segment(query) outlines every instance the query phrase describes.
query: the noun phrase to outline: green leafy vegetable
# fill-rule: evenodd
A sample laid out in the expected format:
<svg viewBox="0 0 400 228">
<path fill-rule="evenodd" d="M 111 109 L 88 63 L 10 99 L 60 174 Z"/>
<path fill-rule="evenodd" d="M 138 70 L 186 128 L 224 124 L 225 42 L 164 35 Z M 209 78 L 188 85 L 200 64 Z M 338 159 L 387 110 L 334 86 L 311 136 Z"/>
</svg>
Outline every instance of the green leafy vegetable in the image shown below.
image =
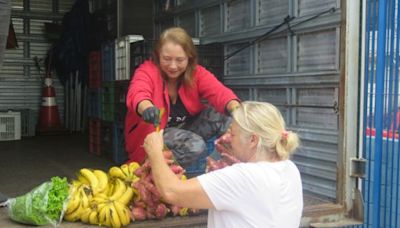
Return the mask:
<svg viewBox="0 0 400 228">
<path fill-rule="evenodd" d="M 66 178 L 54 177 L 50 179 L 52 181 L 45 182 L 24 195 L 14 198 L 9 201 L 9 214 L 11 219 L 20 223 L 36 225 L 57 224 L 61 219 L 61 215 L 69 193 L 69 186 Z"/>
</svg>

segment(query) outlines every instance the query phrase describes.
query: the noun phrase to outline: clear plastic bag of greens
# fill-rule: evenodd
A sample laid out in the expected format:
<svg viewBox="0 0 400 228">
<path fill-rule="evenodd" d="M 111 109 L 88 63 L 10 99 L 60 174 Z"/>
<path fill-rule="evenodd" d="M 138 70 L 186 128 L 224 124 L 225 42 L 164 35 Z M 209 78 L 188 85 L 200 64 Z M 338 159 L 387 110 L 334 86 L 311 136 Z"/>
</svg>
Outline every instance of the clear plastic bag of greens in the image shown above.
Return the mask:
<svg viewBox="0 0 400 228">
<path fill-rule="evenodd" d="M 32 225 L 45 225 L 49 224 L 56 226 L 60 223 L 67 204 L 69 192 L 69 186 L 66 178 L 52 177 L 50 181 L 45 182 L 31 190 L 30 192 L 15 198 L 8 199 L 5 204 L 8 208 L 9 215 L 12 220 L 20 223 Z"/>
</svg>

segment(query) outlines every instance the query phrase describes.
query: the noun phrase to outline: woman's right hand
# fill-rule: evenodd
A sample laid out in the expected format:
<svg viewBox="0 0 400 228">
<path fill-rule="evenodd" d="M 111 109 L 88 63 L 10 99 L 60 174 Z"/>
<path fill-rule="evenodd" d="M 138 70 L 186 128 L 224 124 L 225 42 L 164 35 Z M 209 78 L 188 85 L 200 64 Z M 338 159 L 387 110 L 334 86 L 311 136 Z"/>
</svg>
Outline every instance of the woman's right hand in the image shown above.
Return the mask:
<svg viewBox="0 0 400 228">
<path fill-rule="evenodd" d="M 153 124 L 155 127 L 159 125 L 160 123 L 160 111 L 156 106 L 152 106 L 147 108 L 143 111 L 142 117 L 145 122 Z"/>
</svg>

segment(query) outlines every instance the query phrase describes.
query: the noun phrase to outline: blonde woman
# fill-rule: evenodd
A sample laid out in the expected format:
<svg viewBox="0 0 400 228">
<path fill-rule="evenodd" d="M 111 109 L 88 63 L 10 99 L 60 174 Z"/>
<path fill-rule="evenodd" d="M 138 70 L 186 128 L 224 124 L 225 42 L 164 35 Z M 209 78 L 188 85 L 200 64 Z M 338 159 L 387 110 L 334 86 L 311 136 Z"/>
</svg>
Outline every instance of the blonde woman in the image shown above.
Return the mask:
<svg viewBox="0 0 400 228">
<path fill-rule="evenodd" d="M 162 149 L 163 141 L 162 132 L 154 132 L 148 135 L 144 142 L 144 147 L 151 164 L 153 178 L 160 193 L 167 202 L 185 207 L 209 209 L 208 216 L 208 227 L 241 228 L 245 227 L 276 228 L 299 228 L 303 206 L 302 185 L 299 171 L 295 164 L 289 160 L 290 156 L 295 150 L 299 143 L 296 133 L 286 130 L 284 120 L 276 107 L 268 103 L 247 101 L 232 112 L 233 120 L 228 132 L 230 136 L 230 146 L 229 153 L 241 161 L 240 163 L 193 178 L 186 181 L 179 180 L 170 170 L 163 160 Z"/>
<path fill-rule="evenodd" d="M 218 81 L 214 75 L 203 67 L 197 64 L 197 52 L 191 38 L 183 28 L 174 27 L 166 30 L 162 33 L 155 47 L 152 59 L 145 62 L 136 70 L 131 80 L 126 102 L 128 109 L 125 121 L 125 146 L 130 161 L 143 162 L 145 157 L 145 153 L 142 146 L 145 136 L 156 129 L 164 129 L 164 143 L 174 154 L 178 162 L 184 167 L 188 166 L 207 150 L 205 141 L 215 135 L 220 135 L 228 128 L 230 121 L 229 112 L 239 105 L 239 99 L 231 90 Z M 160 120 L 160 110 L 165 111 Z M 204 100 L 208 102 L 209 106 L 204 104 Z"/>
</svg>

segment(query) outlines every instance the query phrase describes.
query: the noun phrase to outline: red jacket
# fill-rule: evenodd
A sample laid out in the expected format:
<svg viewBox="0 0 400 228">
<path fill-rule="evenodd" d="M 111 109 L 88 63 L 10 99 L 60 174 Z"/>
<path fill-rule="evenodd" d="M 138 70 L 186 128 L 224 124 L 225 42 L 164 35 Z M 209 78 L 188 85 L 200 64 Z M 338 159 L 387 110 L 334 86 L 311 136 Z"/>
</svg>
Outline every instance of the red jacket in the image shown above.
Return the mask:
<svg viewBox="0 0 400 228">
<path fill-rule="evenodd" d="M 165 108 L 165 112 L 161 120 L 160 127 L 162 130 L 166 127 L 170 110 L 170 102 L 167 88 L 165 82 L 161 76 L 159 68 L 151 61 L 145 61 L 135 72 L 129 87 L 126 100 L 126 104 L 128 109 L 125 120 L 125 148 L 129 156 L 129 162 L 134 161 L 142 163 L 145 158 L 145 152 L 142 146 L 144 139 L 147 135 L 155 130 L 153 125 L 143 121 L 136 111 L 139 103 L 144 100 L 150 100 L 157 108 Z M 193 87 L 188 87 L 183 85 L 179 88 L 178 93 L 184 106 L 191 115 L 195 115 L 199 113 L 206 107 L 201 101 L 203 99 L 207 100 L 218 112 L 225 113 L 225 107 L 229 101 L 235 99 L 239 100 L 235 94 L 228 88 L 218 81 L 215 76 L 203 67 L 198 64 L 194 72 L 195 78 Z"/>
</svg>

